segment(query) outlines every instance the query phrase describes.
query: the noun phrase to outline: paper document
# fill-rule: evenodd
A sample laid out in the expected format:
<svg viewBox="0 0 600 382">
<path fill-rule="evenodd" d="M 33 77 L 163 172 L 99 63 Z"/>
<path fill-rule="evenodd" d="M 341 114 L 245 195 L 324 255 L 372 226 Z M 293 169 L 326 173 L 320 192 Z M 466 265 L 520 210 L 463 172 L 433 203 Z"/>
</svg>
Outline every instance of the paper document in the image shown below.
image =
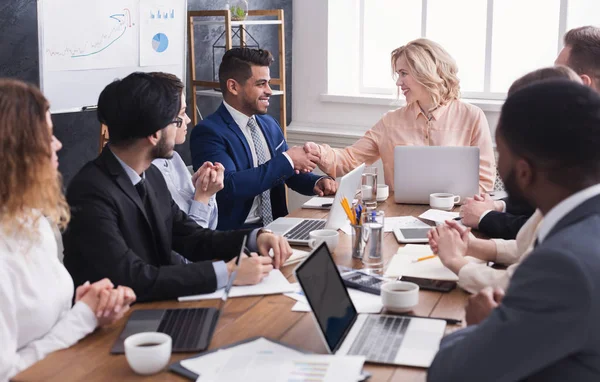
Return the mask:
<svg viewBox="0 0 600 382">
<path fill-rule="evenodd" d="M 445 211 L 436 209 L 430 209 L 425 212 L 418 217 L 427 220 L 433 221 L 440 224 L 445 222 L 447 220 L 451 220 L 460 216 L 458 212 Z"/>
<path fill-rule="evenodd" d="M 384 217 L 384 232 L 393 232 L 394 228 L 431 228 L 431 226 L 422 221 L 415 217 L 411 216 L 400 216 L 396 217 Z"/>
<path fill-rule="evenodd" d="M 318 209 L 329 210 L 334 202 L 334 197 L 313 197 L 304 203 L 300 208 L 309 209 Z M 353 199 L 352 204 L 356 204 L 358 199 Z"/>
<path fill-rule="evenodd" d="M 327 210 L 331 208 L 331 204 L 333 203 L 334 199 L 334 197 L 313 197 L 304 203 L 301 208 L 310 209 L 325 209 Z M 327 206 L 322 206 L 325 204 Z"/>
<path fill-rule="evenodd" d="M 286 261 L 283 265 L 285 266 L 297 263 L 301 261 L 307 257 L 310 253 L 311 252 L 301 250 L 293 249 L 292 248 L 293 253 L 292 254 Z"/>
<path fill-rule="evenodd" d="M 433 258 L 417 262 L 415 260 L 422 257 L 433 255 L 429 245 L 421 245 L 409 244 L 404 247 L 399 248 L 397 254 L 393 256 L 385 272 L 385 277 L 400 277 L 404 276 L 424 278 L 438 280 L 458 281 L 458 276 L 443 265 L 438 257 Z M 484 261 L 470 257 L 465 257 L 472 262 L 484 263 Z"/>
<path fill-rule="evenodd" d="M 286 357 L 292 357 L 303 354 L 303 353 L 268 340 L 264 338 L 260 338 L 253 341 L 242 344 L 231 348 L 219 350 L 209 354 L 201 355 L 195 358 L 188 359 L 180 361 L 182 366 L 192 372 L 199 375 L 198 381 L 213 381 L 222 368 L 229 360 L 233 352 L 239 352 L 245 354 L 259 353 L 260 352 L 267 353 L 269 352 L 279 354 Z"/>
<path fill-rule="evenodd" d="M 236 352 L 230 355 L 229 359 L 216 375 L 215 382 L 228 382 L 232 381 L 257 382 L 302 381 L 327 382 L 358 381 L 361 377 L 361 371 L 365 360 L 364 356 L 309 355 L 298 355 L 291 357 L 272 352 L 246 353 Z M 202 382 L 205 379 L 198 379 Z"/>
<path fill-rule="evenodd" d="M 348 288 L 349 295 L 358 313 L 380 313 L 383 307 L 380 296 L 354 289 Z M 297 312 L 310 312 L 310 307 L 306 298 L 298 283 L 291 284 L 297 287 L 297 291 L 290 293 L 285 293 L 284 295 L 298 301 L 292 308 L 292 311 Z"/>
<path fill-rule="evenodd" d="M 273 269 L 269 275 L 262 280 L 259 284 L 246 286 L 233 286 L 228 297 L 236 297 L 262 295 L 277 294 L 290 292 L 294 291 L 294 288 L 278 269 Z M 215 292 L 207 294 L 203 294 L 180 297 L 177 300 L 181 302 L 188 301 L 193 301 L 211 299 L 219 299 L 223 296 L 224 290 L 221 289 Z"/>
</svg>

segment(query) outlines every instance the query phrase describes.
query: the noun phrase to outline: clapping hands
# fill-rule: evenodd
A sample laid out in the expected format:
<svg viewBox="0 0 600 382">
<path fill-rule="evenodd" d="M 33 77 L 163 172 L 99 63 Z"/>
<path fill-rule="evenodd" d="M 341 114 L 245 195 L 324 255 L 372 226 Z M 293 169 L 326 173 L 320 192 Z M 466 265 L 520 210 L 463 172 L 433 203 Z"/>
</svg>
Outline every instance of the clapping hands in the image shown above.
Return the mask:
<svg viewBox="0 0 600 382">
<path fill-rule="evenodd" d="M 213 163 L 207 161 L 200 167 L 192 177 L 192 182 L 196 190 L 194 198 L 196 200 L 207 204 L 210 197 L 224 188 L 224 166 L 220 163 L 217 162 Z"/>
</svg>

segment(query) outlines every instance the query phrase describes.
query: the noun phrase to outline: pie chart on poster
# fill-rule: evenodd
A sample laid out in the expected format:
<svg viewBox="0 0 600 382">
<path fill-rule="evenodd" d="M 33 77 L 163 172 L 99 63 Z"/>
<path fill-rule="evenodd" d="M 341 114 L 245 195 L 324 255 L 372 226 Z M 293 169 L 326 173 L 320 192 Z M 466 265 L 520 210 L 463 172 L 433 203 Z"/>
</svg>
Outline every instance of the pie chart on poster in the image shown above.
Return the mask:
<svg viewBox="0 0 600 382">
<path fill-rule="evenodd" d="M 168 47 L 169 43 L 168 38 L 164 33 L 158 33 L 153 37 L 152 42 L 152 46 L 155 51 L 159 53 L 161 53 L 165 51 Z"/>
</svg>

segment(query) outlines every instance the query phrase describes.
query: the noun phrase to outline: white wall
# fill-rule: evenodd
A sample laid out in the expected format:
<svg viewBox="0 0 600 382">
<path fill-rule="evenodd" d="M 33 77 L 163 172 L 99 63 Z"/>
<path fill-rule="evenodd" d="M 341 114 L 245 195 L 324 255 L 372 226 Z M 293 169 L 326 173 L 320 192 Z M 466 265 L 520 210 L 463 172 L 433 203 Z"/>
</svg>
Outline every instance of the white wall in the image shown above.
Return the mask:
<svg viewBox="0 0 600 382">
<path fill-rule="evenodd" d="M 344 147 L 353 143 L 378 121 L 385 112 L 399 106 L 393 104 L 393 100 L 379 97 L 366 100 L 359 96 L 356 89 L 358 70 L 354 57 L 358 54 L 359 46 L 357 30 L 348 26 L 356 23 L 350 22 L 345 24 L 338 19 L 329 24 L 328 19 L 329 8 L 336 12 L 343 12 L 346 20 L 355 20 L 358 14 L 357 0 L 295 0 L 293 4 L 293 23 L 294 27 L 292 60 L 293 64 L 292 78 L 293 86 L 293 119 L 287 130 L 287 139 L 290 146 L 302 144 L 307 141 L 327 143 L 334 147 Z M 483 109 L 488 120 L 493 137 L 499 114 L 500 102 L 485 103 L 473 102 Z M 307 198 L 290 191 L 289 196 L 289 206 L 291 211 Z M 329 34 L 335 35 L 336 43 L 330 46 L 328 39 Z M 332 59 L 328 61 L 328 49 L 341 53 L 332 55 Z M 350 73 L 345 83 L 340 77 L 340 73 Z M 328 84 L 328 71 L 333 81 Z M 344 60 L 344 53 L 352 59 Z M 341 6 L 340 1 L 346 6 Z"/>
</svg>

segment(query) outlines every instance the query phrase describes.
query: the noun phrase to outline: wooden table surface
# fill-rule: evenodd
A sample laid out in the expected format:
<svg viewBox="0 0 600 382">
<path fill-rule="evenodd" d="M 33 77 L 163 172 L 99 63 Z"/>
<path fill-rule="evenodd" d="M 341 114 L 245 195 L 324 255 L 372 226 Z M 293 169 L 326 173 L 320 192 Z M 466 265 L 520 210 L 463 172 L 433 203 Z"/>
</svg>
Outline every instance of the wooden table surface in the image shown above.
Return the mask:
<svg viewBox="0 0 600 382">
<path fill-rule="evenodd" d="M 215 332 L 209 350 L 255 336 L 262 336 L 317 353 L 327 353 L 310 313 L 292 312 L 291 308 L 297 302 L 282 295 L 232 298 L 228 300 Z M 129 368 L 124 355 L 111 355 L 109 351 L 125 324 L 125 318 L 111 327 L 99 329 L 70 348 L 56 352 L 14 377 L 13 381 L 77 381 L 137 380 L 186 381 L 183 377 L 168 371 L 146 377 L 137 375 Z M 418 306 L 414 309 L 413 314 L 417 315 L 460 319 L 464 321 L 464 309 L 468 294 L 460 289 L 455 289 L 449 293 L 420 291 Z M 388 381 L 425 381 L 427 370 L 413 367 L 397 367 L 365 364 L 365 369 L 372 373 L 371 382 Z M 426 210 L 428 206 L 395 204 L 391 194 L 387 201 L 379 204 L 378 209 L 385 211 L 385 216 L 417 216 Z M 167 308 L 218 307 L 218 300 L 180 303 L 176 301 L 167 301 L 137 304 L 131 309 Z M 333 254 L 337 264 L 362 268 L 360 261 L 352 259 L 350 253 L 350 237 L 341 232 L 340 243 Z M 399 247 L 393 233 L 386 233 L 384 239 L 384 264 L 388 263 Z M 299 209 L 289 215 L 296 217 L 326 217 L 327 211 Z M 283 274 L 293 283 L 293 271 L 295 264 L 282 269 Z M 171 363 L 194 355 L 189 353 L 174 353 L 171 357 Z M 447 325 L 446 334 L 462 327 Z"/>
</svg>

